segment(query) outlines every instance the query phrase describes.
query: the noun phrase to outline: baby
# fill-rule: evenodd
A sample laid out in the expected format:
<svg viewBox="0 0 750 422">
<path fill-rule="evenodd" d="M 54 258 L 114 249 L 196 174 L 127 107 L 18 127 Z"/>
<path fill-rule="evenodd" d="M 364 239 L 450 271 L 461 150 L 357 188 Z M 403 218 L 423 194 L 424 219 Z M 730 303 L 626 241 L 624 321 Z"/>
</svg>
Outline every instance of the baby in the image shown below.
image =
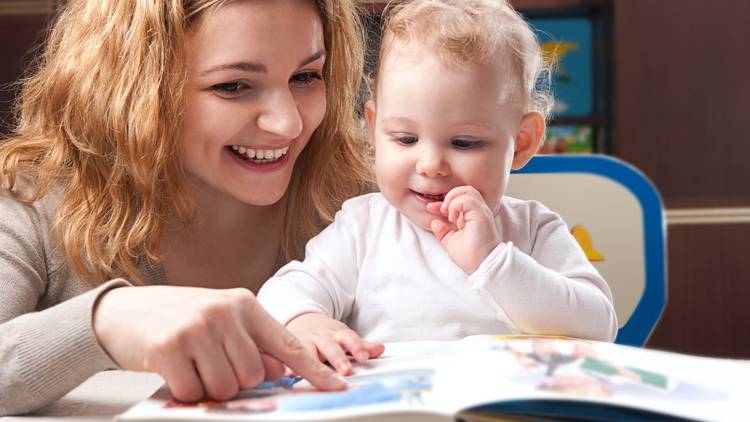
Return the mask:
<svg viewBox="0 0 750 422">
<path fill-rule="evenodd" d="M 503 0 L 414 0 L 396 7 L 385 26 L 372 100 L 365 105 L 365 117 L 375 152 L 375 173 L 380 192 L 347 200 L 331 225 L 307 244 L 304 262 L 290 262 L 262 287 L 257 297 L 270 313 L 344 375 L 352 371 L 347 352 L 360 362 L 381 354 L 384 341 L 423 340 L 453 340 L 475 334 L 549 334 L 612 341 L 618 327 L 609 287 L 587 259 L 559 216 L 535 201 L 525 201 L 503 196 L 511 170 L 523 167 L 540 147 L 552 99 L 538 88 L 537 80 L 545 69 L 537 39 L 524 19 Z"/>
</svg>

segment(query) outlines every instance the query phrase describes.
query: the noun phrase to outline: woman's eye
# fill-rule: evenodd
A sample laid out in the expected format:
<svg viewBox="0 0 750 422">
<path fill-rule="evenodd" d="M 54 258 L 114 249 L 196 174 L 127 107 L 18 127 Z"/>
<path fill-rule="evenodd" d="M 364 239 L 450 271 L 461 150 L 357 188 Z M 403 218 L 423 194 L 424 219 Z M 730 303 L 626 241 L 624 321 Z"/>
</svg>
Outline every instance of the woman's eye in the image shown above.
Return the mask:
<svg viewBox="0 0 750 422">
<path fill-rule="evenodd" d="M 396 136 L 395 135 L 394 140 L 400 144 L 405 145 L 410 145 L 415 144 L 418 140 L 419 139 L 415 136 Z"/>
<path fill-rule="evenodd" d="M 451 143 L 455 148 L 460 149 L 471 149 L 477 147 L 481 145 L 481 141 L 474 140 L 462 139 L 458 138 L 460 139 L 455 139 L 451 140 Z"/>
<path fill-rule="evenodd" d="M 304 72 L 296 74 L 292 77 L 292 81 L 299 84 L 304 85 L 310 85 L 316 81 L 323 79 L 321 73 L 314 71 L 310 71 L 308 72 Z"/>
<path fill-rule="evenodd" d="M 228 96 L 237 96 L 249 87 L 243 83 L 238 81 L 233 81 L 235 82 L 230 82 L 218 84 L 211 86 L 211 90 L 221 95 Z"/>
</svg>

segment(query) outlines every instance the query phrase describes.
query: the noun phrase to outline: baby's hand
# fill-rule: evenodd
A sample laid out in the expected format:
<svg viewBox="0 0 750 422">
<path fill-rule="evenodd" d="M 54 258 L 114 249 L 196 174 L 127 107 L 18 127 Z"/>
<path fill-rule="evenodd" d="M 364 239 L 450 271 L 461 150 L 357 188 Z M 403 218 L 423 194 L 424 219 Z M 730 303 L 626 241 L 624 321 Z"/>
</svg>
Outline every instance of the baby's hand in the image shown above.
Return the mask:
<svg viewBox="0 0 750 422">
<path fill-rule="evenodd" d="M 287 324 L 286 328 L 299 339 L 310 349 L 317 354 L 321 361 L 328 361 L 341 375 L 350 375 L 352 371 L 352 366 L 346 352 L 351 354 L 357 362 L 364 362 L 371 358 L 376 358 L 384 352 L 384 345 L 380 343 L 370 343 L 364 340 L 355 332 L 341 322 L 319 313 L 307 313 L 296 317 Z"/>
<path fill-rule="evenodd" d="M 460 186 L 452 189 L 447 193 L 443 201 L 431 203 L 427 205 L 428 212 L 447 218 L 448 222 L 443 219 L 437 218 L 431 222 L 431 229 L 446 249 L 452 260 L 467 274 L 473 273 L 481 263 L 501 241 L 500 235 L 495 223 L 492 211 L 487 205 L 479 192 L 471 186 Z"/>
</svg>

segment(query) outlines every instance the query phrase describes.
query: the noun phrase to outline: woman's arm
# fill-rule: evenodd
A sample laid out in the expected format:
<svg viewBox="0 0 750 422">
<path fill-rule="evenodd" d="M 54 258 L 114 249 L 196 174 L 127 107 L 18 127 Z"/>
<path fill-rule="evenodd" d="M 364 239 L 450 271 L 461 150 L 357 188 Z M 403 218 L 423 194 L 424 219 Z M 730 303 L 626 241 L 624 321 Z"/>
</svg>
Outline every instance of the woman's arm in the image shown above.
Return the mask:
<svg viewBox="0 0 750 422">
<path fill-rule="evenodd" d="M 0 415 L 28 413 L 56 400 L 98 371 L 114 367 L 159 373 L 167 382 L 176 398 L 182 400 L 198 400 L 206 394 L 216 399 L 226 399 L 236 394 L 239 387 L 251 387 L 267 377 L 282 376 L 284 362 L 319 388 L 340 389 L 347 385 L 335 373 L 322 364 L 295 338 L 256 304 L 254 296 L 246 289 L 218 290 L 166 286 L 132 287 L 125 280 L 113 280 L 89 292 L 65 265 L 49 268 L 51 260 L 45 250 L 48 223 L 34 209 L 5 196 L 0 199 L 0 318 Z"/>
<path fill-rule="evenodd" d="M 57 399 L 95 373 L 114 365 L 97 341 L 92 328 L 92 310 L 97 297 L 104 291 L 118 285 L 128 285 L 123 280 L 113 281 L 82 295 L 86 288 L 66 267 L 49 269 L 52 265 L 45 251 L 48 243 L 46 229 L 48 225 L 34 207 L 22 204 L 7 196 L 1 196 L 0 201 L 0 322 L 0 392 L 0 415 L 21 414 L 37 409 Z"/>
</svg>

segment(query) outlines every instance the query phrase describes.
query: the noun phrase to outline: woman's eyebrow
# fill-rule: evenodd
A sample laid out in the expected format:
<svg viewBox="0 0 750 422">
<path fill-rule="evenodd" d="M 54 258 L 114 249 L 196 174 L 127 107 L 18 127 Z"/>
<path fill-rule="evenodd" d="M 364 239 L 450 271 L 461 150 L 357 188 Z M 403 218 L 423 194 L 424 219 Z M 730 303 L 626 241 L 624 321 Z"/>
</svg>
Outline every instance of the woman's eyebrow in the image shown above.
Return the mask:
<svg viewBox="0 0 750 422">
<path fill-rule="evenodd" d="M 299 67 L 302 67 L 306 65 L 316 61 L 322 57 L 326 56 L 326 51 L 323 49 L 313 54 L 302 62 Z"/>
<path fill-rule="evenodd" d="M 246 72 L 263 73 L 268 73 L 267 67 L 261 63 L 247 62 L 236 62 L 234 63 L 221 64 L 210 68 L 202 72 L 199 76 L 204 76 L 211 73 L 222 70 L 238 70 Z M 299 68 L 318 60 L 326 55 L 326 50 L 320 50 L 301 62 Z"/>
<path fill-rule="evenodd" d="M 222 70 L 238 70 L 248 72 L 263 73 L 267 73 L 267 69 L 265 65 L 259 63 L 245 62 L 237 62 L 233 63 L 221 64 L 210 68 L 202 72 L 199 76 L 204 76 L 210 73 Z"/>
</svg>

